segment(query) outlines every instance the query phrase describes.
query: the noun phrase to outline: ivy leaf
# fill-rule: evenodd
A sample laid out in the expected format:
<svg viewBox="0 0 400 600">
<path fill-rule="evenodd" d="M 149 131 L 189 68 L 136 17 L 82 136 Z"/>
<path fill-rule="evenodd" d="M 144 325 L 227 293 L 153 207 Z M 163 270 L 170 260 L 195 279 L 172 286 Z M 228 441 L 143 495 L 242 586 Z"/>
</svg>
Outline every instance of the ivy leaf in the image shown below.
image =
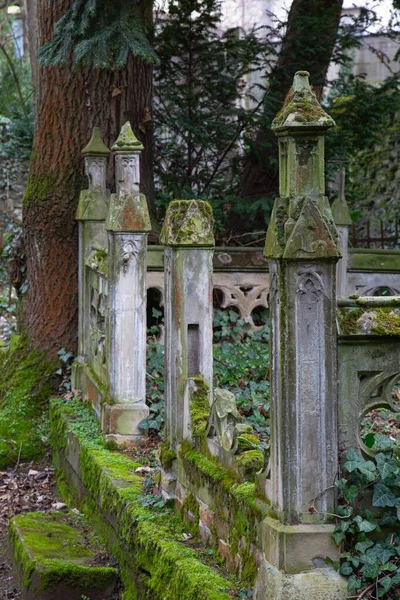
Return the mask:
<svg viewBox="0 0 400 600">
<path fill-rule="evenodd" d="M 379 522 L 380 526 L 387 526 L 387 525 L 391 526 L 396 525 L 397 521 L 396 516 L 394 516 L 391 512 L 387 511 L 385 512 L 384 512 Z M 399 509 L 399 507 L 397 507 L 397 512 Z"/>
<path fill-rule="evenodd" d="M 345 539 L 345 535 L 343 532 L 339 531 L 334 531 L 332 535 L 334 540 L 337 545 L 340 545 L 343 540 Z"/>
<path fill-rule="evenodd" d="M 395 441 L 388 437 L 380 434 L 375 434 L 374 439 L 374 449 L 381 450 L 388 450 L 393 448 L 395 444 Z"/>
<path fill-rule="evenodd" d="M 348 591 L 351 592 L 359 589 L 363 587 L 362 580 L 354 575 L 349 576 L 348 585 Z"/>
<path fill-rule="evenodd" d="M 392 586 L 392 579 L 390 576 L 386 576 L 388 577 L 385 577 L 379 581 L 378 596 L 380 598 L 384 596 L 389 590 Z"/>
<path fill-rule="evenodd" d="M 378 507 L 391 507 L 395 506 L 396 500 L 395 496 L 385 485 L 381 483 L 377 483 L 374 487 L 373 500 L 373 506 Z"/>
<path fill-rule="evenodd" d="M 359 488 L 355 485 L 351 485 L 351 486 L 343 490 L 343 496 L 346 501 L 350 503 L 352 503 L 356 497 L 359 491 Z"/>
<path fill-rule="evenodd" d="M 395 477 L 397 474 L 399 469 L 398 466 L 398 462 L 394 459 L 389 457 L 382 453 L 380 453 L 375 456 L 378 470 L 380 475 L 383 480 L 389 477 Z"/>
<path fill-rule="evenodd" d="M 339 573 L 342 575 L 347 576 L 351 575 L 352 572 L 353 574 L 353 566 L 347 561 L 340 566 Z"/>
<path fill-rule="evenodd" d="M 354 519 L 354 521 L 357 525 L 360 532 L 363 532 L 368 533 L 372 531 L 377 528 L 377 524 L 370 521 L 364 519 L 359 515 L 357 515 Z"/>
<path fill-rule="evenodd" d="M 370 550 L 369 550 L 368 554 L 375 557 L 383 564 L 387 563 L 392 557 L 396 555 L 396 549 L 388 543 L 383 542 L 381 543 L 376 543 L 374 547 Z"/>
<path fill-rule="evenodd" d="M 379 563 L 375 562 L 371 564 L 366 564 L 362 567 L 361 572 L 366 578 L 372 579 L 376 579 L 378 576 L 380 572 L 380 568 Z"/>
<path fill-rule="evenodd" d="M 372 540 L 367 539 L 367 540 L 359 542 L 355 545 L 355 550 L 361 554 L 363 554 L 365 553 L 367 549 L 371 548 L 374 544 Z"/>
</svg>

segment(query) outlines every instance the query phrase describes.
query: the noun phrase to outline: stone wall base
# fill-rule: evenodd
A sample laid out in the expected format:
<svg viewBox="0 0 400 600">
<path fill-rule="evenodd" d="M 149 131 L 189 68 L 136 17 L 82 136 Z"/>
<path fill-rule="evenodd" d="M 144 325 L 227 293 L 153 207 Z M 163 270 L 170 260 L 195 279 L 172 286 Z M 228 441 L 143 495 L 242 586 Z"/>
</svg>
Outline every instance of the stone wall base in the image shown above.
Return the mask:
<svg viewBox="0 0 400 600">
<path fill-rule="evenodd" d="M 311 571 L 291 575 L 284 573 L 265 560 L 263 560 L 259 568 L 254 593 L 254 600 L 344 600 L 348 597 L 347 586 L 347 581 L 342 577 L 332 568 L 318 568 Z"/>
<path fill-rule="evenodd" d="M 81 390 L 90 400 L 96 415 L 100 422 L 103 433 L 115 442 L 120 446 L 127 446 L 144 433 L 138 428 L 139 423 L 149 415 L 149 409 L 144 402 L 116 404 L 110 404 L 105 384 L 101 382 L 97 376 L 93 374 L 87 363 L 75 361 L 73 365 L 72 370 L 72 388 Z"/>
<path fill-rule="evenodd" d="M 324 524 L 314 524 L 286 525 L 277 520 L 267 516 L 263 520 L 261 524 L 261 545 L 266 560 L 272 565 L 288 574 L 299 573 L 303 571 L 309 571 L 324 565 L 324 560 L 328 558 L 335 562 L 339 557 L 339 548 L 335 543 L 332 536 L 334 525 Z"/>
<path fill-rule="evenodd" d="M 118 438 L 125 437 L 129 438 L 134 437 L 138 437 L 144 433 L 138 427 L 139 423 L 149 415 L 149 409 L 145 403 L 134 403 L 130 404 L 103 405 L 102 426 L 103 432 L 107 435 L 112 434 Z M 118 439 L 114 440 L 118 443 Z"/>
</svg>

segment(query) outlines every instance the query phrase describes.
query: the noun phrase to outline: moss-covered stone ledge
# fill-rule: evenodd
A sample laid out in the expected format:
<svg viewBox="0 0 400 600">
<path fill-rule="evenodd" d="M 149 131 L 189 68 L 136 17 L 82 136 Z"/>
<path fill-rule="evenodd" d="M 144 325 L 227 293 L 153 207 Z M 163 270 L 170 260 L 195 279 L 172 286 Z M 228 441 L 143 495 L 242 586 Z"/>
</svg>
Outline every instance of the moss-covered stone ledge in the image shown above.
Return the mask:
<svg viewBox="0 0 400 600">
<path fill-rule="evenodd" d="M 142 505 L 142 478 L 134 473 L 138 465 L 128 457 L 107 449 L 97 423 L 88 405 L 78 400 L 67 402 L 57 399 L 52 401 L 50 415 L 53 448 L 60 491 L 66 500 L 73 503 L 86 513 L 96 528 L 104 537 L 109 549 L 120 563 L 122 577 L 125 587 L 124 600 L 215 600 L 230 600 L 233 586 L 232 582 L 210 567 L 202 563 L 197 552 L 178 540 L 181 531 L 178 521 L 171 515 L 160 515 Z"/>
<path fill-rule="evenodd" d="M 275 516 L 265 497 L 258 491 L 256 483 L 250 481 L 240 482 L 236 473 L 225 469 L 215 458 L 193 447 L 186 440 L 182 444 L 178 454 L 176 495 L 177 503 L 185 511 L 188 499 L 198 504 L 196 509 L 191 508 L 189 516 L 201 537 L 216 547 L 219 553 L 225 560 L 229 570 L 237 573 L 243 583 L 253 585 L 261 558 L 260 525 L 266 515 Z"/>
<path fill-rule="evenodd" d="M 9 534 L 14 557 L 14 564 L 22 586 L 24 600 L 80 600 L 84 596 L 90 595 L 91 600 L 101 600 L 117 591 L 119 576 L 118 570 L 113 567 L 96 564 L 97 558 L 104 550 L 87 527 L 77 515 L 60 513 L 38 513 L 34 512 L 15 516 L 10 524 Z"/>
<path fill-rule="evenodd" d="M 400 296 L 393 296 L 391 297 L 356 297 L 347 299 L 343 298 L 338 298 L 338 325 L 339 333 L 344 336 L 353 335 L 400 336 Z"/>
</svg>

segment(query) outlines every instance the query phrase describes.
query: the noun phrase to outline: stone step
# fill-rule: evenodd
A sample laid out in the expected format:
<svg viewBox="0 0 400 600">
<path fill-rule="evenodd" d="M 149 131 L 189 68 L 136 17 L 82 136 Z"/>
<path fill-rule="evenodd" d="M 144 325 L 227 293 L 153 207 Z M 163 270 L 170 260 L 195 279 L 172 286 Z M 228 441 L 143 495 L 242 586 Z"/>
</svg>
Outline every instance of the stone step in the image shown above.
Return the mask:
<svg viewBox="0 0 400 600">
<path fill-rule="evenodd" d="M 18 515 L 11 520 L 9 531 L 9 536 L 13 554 L 16 575 L 21 585 L 23 600 L 80 600 L 84 598 L 88 600 L 112 600 L 118 588 L 119 574 L 116 568 L 108 566 L 105 552 L 80 516 L 70 513 L 46 513 L 35 512 Z"/>
</svg>

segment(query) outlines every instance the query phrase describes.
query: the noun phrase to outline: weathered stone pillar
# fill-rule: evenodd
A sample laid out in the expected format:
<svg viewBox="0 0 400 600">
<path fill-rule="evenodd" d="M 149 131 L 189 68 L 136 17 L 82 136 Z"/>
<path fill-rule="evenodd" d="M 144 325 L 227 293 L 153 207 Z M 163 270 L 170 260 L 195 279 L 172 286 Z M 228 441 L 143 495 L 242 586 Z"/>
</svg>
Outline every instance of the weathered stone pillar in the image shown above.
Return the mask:
<svg viewBox="0 0 400 600">
<path fill-rule="evenodd" d="M 138 423 L 149 414 L 145 401 L 146 389 L 146 290 L 147 236 L 150 229 L 150 220 L 145 196 L 140 193 L 140 177 L 139 158 L 143 147 L 133 134 L 130 124 L 126 123 L 112 149 L 116 155 L 116 193 L 111 196 L 110 208 L 106 225 L 109 241 L 109 310 L 107 326 L 107 340 L 109 371 L 109 391 L 113 405 L 106 405 L 103 418 L 103 426 L 105 433 L 123 436 L 136 436 L 140 434 Z"/>
<path fill-rule="evenodd" d="M 165 380 L 166 437 L 173 449 L 184 439 L 191 439 L 193 435 L 190 413 L 190 396 L 199 392 L 205 394 L 210 405 L 213 373 L 212 340 L 213 308 L 212 295 L 212 263 L 214 243 L 212 209 L 208 202 L 194 200 L 175 200 L 169 205 L 161 234 L 161 241 L 165 246 L 165 350 L 166 358 Z"/>
<path fill-rule="evenodd" d="M 263 524 L 263 548 L 266 559 L 268 584 L 262 593 L 257 592 L 256 599 L 299 598 L 344 598 L 345 589 L 335 573 L 328 569 L 320 582 L 318 573 L 302 582 L 291 575 L 323 566 L 325 557 L 337 558 L 338 551 L 332 540 L 332 526 L 326 524 L 334 511 L 335 501 L 334 485 L 338 467 L 337 400 L 337 356 L 335 319 L 336 299 L 335 285 L 336 263 L 340 255 L 337 233 L 325 193 L 324 170 L 324 133 L 335 123 L 322 109 L 310 87 L 307 72 L 301 71 L 295 74 L 293 85 L 283 107 L 274 120 L 272 127 L 278 138 L 280 170 L 280 196 L 276 201 L 266 237 L 265 255 L 269 258 L 271 283 L 270 289 L 272 379 L 271 428 L 271 477 L 269 495 L 278 519 L 266 518 Z"/>
<path fill-rule="evenodd" d="M 106 173 L 109 150 L 102 141 L 99 129 L 96 127 L 88 144 L 82 151 L 85 161 L 85 171 L 89 181 L 89 189 L 81 191 L 76 217 L 79 222 L 79 273 L 78 277 L 79 295 L 78 353 L 81 358 L 87 359 L 90 337 L 90 301 L 87 280 L 87 274 L 86 261 L 93 250 L 107 247 L 107 235 L 105 229 L 105 222 L 108 213 L 109 197 L 109 192 L 106 188 Z"/>
<path fill-rule="evenodd" d="M 352 223 L 350 214 L 345 197 L 345 169 L 341 168 L 338 175 L 339 181 L 338 192 L 338 196 L 332 204 L 332 215 L 337 228 L 342 255 L 337 264 L 336 279 L 336 286 L 337 296 L 346 297 L 348 288 L 347 284 L 349 255 L 348 251 L 349 241 L 349 228 Z"/>
</svg>

